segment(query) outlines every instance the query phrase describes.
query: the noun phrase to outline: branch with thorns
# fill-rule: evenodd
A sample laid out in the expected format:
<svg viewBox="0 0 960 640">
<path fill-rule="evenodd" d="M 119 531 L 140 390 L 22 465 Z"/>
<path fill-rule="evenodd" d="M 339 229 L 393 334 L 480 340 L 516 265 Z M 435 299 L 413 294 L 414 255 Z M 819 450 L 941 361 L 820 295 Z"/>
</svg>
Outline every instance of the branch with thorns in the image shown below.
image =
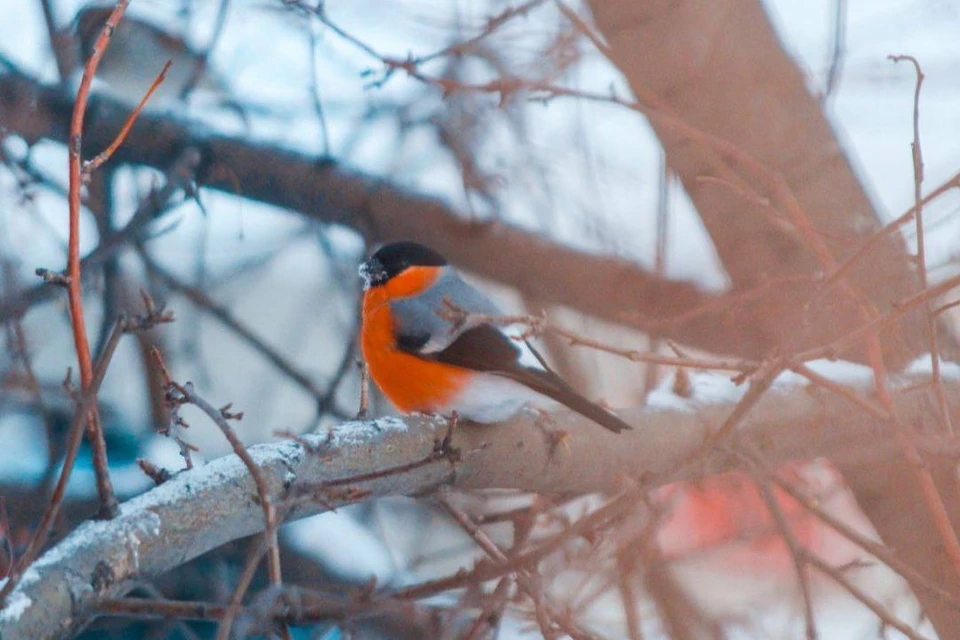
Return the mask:
<svg viewBox="0 0 960 640">
<path fill-rule="evenodd" d="M 172 321 L 172 314 L 156 307 L 150 298 L 143 294 L 146 314 L 130 320 L 123 314 L 115 322 L 100 358 L 93 369 L 90 384 L 74 395 L 77 408 L 67 434 L 67 440 L 60 474 L 51 496 L 49 504 L 26 549 L 18 561 L 11 569 L 7 580 L 0 590 L 0 607 L 47 542 L 53 526 L 65 498 L 67 485 L 74 467 L 83 434 L 92 415 L 92 408 L 96 402 L 96 394 L 106 374 L 122 335 Z M 71 377 L 69 368 L 64 384 L 69 390 Z"/>
<path fill-rule="evenodd" d="M 485 323 L 501 326 L 522 325 L 525 329 L 510 336 L 515 340 L 523 341 L 546 332 L 553 333 L 567 340 L 569 346 L 581 346 L 624 358 L 632 362 L 643 362 L 668 366 L 735 372 L 739 374 L 748 373 L 757 369 L 761 363 L 745 360 L 697 359 L 685 356 L 674 357 L 666 356 L 657 353 L 623 348 L 590 338 L 550 323 L 545 314 L 540 316 L 520 315 L 491 315 L 470 312 L 460 307 L 448 299 L 443 299 L 444 307 L 436 310 L 438 315 L 452 323 L 451 331 L 456 331 L 462 328 Z"/>
<path fill-rule="evenodd" d="M 170 411 L 171 423 L 186 429 L 189 425 L 179 414 L 179 409 L 188 404 L 196 407 L 209 417 L 220 430 L 231 446 L 235 454 L 243 461 L 255 483 L 259 502 L 263 511 L 265 525 L 264 542 L 268 560 L 267 565 L 270 584 L 275 587 L 282 586 L 282 577 L 277 530 L 282 519 L 278 517 L 276 506 L 271 498 L 267 483 L 259 467 L 253 459 L 246 447 L 237 435 L 230 422 L 242 420 L 244 413 L 231 411 L 232 402 L 217 409 L 196 393 L 191 382 L 182 384 L 173 380 L 159 350 L 154 347 L 151 352 L 163 376 L 165 397 Z M 228 634 L 232 618 L 228 618 L 222 627 Z M 254 569 L 257 563 L 251 562 Z M 188 450 L 194 447 L 186 445 Z M 238 585 L 238 592 L 242 593 L 241 589 Z"/>
</svg>

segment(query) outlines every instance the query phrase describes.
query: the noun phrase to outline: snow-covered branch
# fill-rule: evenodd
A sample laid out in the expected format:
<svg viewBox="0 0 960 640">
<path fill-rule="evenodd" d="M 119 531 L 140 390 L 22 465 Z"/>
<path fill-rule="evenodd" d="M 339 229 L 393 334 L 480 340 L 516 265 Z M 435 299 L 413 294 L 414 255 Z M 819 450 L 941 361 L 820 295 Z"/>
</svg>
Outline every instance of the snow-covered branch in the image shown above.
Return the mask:
<svg viewBox="0 0 960 640">
<path fill-rule="evenodd" d="M 423 496 L 444 484 L 460 489 L 508 488 L 556 496 L 611 490 L 635 481 L 651 487 L 678 479 L 735 468 L 738 458 L 729 447 L 742 445 L 763 453 L 770 462 L 826 456 L 845 461 L 879 460 L 899 454 L 890 429 L 840 395 L 809 387 L 782 386 L 767 393 L 741 423 L 734 437 L 720 447 L 698 454 L 707 436 L 722 425 L 732 410 L 731 404 L 661 403 L 661 408 L 623 413 L 635 430 L 616 436 L 571 413 L 557 414 L 551 426 L 524 415 L 507 424 L 491 426 L 461 425 L 451 439 L 456 455 L 437 451 L 438 443 L 446 433 L 447 423 L 439 418 L 419 416 L 340 424 L 330 434 L 312 434 L 303 439 L 250 447 L 250 453 L 262 471 L 272 499 L 292 505 L 288 519 L 303 517 L 346 502 L 391 495 Z M 87 522 L 40 558 L 28 571 L 0 614 L 0 639 L 67 638 L 88 620 L 98 600 L 123 594 L 135 581 L 157 576 L 227 542 L 262 531 L 265 523 L 253 479 L 237 455 L 229 455 L 177 476 L 158 487 L 122 505 L 120 517 L 109 522 Z M 905 380 L 896 395 L 899 417 L 914 428 L 921 451 L 949 456 L 957 446 L 929 435 L 938 418 L 925 380 Z M 950 406 L 960 408 L 960 383 L 948 383 Z M 544 431 L 566 431 L 562 444 Z M 302 501 L 304 495 L 319 496 L 319 500 Z"/>
</svg>

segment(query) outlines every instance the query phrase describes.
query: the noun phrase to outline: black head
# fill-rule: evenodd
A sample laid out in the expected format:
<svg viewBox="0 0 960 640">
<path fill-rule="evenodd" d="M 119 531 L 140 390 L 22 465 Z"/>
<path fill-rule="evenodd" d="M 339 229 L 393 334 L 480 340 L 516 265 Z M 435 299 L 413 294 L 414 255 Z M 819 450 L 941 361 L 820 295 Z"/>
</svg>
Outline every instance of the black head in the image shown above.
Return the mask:
<svg viewBox="0 0 960 640">
<path fill-rule="evenodd" d="M 366 261 L 360 265 L 360 274 L 368 288 L 382 285 L 408 268 L 420 266 L 442 267 L 447 264 L 446 260 L 438 253 L 427 247 L 413 242 L 404 241 L 387 244 L 381 247 Z"/>
</svg>

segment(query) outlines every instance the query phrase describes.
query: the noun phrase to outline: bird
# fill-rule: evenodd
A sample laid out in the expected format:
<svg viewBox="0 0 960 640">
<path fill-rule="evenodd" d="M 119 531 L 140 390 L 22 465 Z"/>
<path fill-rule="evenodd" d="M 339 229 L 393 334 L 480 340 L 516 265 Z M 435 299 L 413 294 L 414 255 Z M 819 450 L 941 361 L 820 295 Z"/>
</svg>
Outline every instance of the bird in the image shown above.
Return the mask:
<svg viewBox="0 0 960 640">
<path fill-rule="evenodd" d="M 361 351 L 371 380 L 400 412 L 453 415 L 478 423 L 501 422 L 527 407 L 541 409 L 557 402 L 616 434 L 632 427 L 609 411 L 583 397 L 549 367 L 544 359 L 523 336 L 524 326 L 499 324 L 496 317 L 504 317 L 499 308 L 479 290 L 467 283 L 439 253 L 423 245 L 408 240 L 383 245 L 361 264 L 358 272 L 363 280 L 362 318 L 360 334 Z"/>
<path fill-rule="evenodd" d="M 230 104 L 229 91 L 225 82 L 207 63 L 206 55 L 191 46 L 182 38 L 148 22 L 132 16 L 124 16 L 113 33 L 97 71 L 97 77 L 108 85 L 116 97 L 133 104 L 138 103 L 153 83 L 167 60 L 173 62 L 164 81 L 152 96 L 150 104 L 180 102 L 194 87 L 226 104 Z M 76 14 L 71 27 L 77 39 L 83 60 L 89 59 L 99 35 L 114 7 L 95 3 L 84 7 Z"/>
</svg>

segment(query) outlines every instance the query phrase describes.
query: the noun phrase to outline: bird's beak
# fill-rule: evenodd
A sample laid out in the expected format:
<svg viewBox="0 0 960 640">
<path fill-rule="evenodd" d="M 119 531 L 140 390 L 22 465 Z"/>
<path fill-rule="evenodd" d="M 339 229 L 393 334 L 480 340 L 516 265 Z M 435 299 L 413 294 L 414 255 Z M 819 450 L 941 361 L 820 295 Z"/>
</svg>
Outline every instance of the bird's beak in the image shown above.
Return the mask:
<svg viewBox="0 0 960 640">
<path fill-rule="evenodd" d="M 382 284 L 387 281 L 387 274 L 381 263 L 375 258 L 370 258 L 361 264 L 359 268 L 359 274 L 364 282 L 364 291 Z"/>
</svg>

